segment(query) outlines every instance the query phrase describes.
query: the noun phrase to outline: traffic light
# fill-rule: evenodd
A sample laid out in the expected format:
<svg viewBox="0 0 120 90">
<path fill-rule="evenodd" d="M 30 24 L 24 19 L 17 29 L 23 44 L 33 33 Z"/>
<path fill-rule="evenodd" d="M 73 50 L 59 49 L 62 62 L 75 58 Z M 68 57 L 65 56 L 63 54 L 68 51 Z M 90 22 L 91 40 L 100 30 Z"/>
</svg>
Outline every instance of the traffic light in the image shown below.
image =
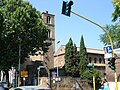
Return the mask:
<svg viewBox="0 0 120 90">
<path fill-rule="evenodd" d="M 92 64 L 87 64 L 88 69 L 89 67 L 89 72 L 92 73 L 93 73 L 94 65 Z"/>
<path fill-rule="evenodd" d="M 109 58 L 108 59 L 109 63 L 108 61 L 109 67 L 113 70 L 115 70 L 116 69 L 115 64 L 115 60 L 117 60 L 113 57 Z"/>
<path fill-rule="evenodd" d="M 71 8 L 72 4 L 73 6 L 73 1 L 65 1 L 67 2 L 63 1 L 62 11 L 62 15 L 63 14 L 67 16 L 70 16 Z"/>
</svg>

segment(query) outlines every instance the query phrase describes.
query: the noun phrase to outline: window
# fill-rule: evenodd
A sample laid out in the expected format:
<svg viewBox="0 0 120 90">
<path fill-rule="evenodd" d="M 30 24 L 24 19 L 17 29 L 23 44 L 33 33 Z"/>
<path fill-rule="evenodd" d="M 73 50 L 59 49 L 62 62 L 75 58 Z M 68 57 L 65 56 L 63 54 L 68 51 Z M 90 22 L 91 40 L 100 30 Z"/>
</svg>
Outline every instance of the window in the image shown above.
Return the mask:
<svg viewBox="0 0 120 90">
<path fill-rule="evenodd" d="M 50 30 L 48 30 L 48 38 L 50 38 Z"/>
<path fill-rule="evenodd" d="M 89 63 L 91 63 L 92 62 L 92 58 L 90 56 L 89 58 Z"/>
<path fill-rule="evenodd" d="M 97 58 L 94 58 L 94 63 L 98 62 L 97 61 Z"/>
<path fill-rule="evenodd" d="M 99 58 L 99 63 L 101 63 L 101 58 Z"/>
<path fill-rule="evenodd" d="M 51 20 L 50 16 L 47 16 L 47 23 L 50 24 L 51 24 Z"/>
</svg>

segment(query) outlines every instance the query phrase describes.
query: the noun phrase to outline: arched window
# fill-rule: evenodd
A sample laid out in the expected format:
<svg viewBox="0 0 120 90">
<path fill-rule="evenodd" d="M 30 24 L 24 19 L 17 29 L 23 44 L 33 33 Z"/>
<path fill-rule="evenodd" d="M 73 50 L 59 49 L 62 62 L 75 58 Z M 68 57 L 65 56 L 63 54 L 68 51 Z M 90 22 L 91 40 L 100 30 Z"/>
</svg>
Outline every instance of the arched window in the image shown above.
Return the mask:
<svg viewBox="0 0 120 90">
<path fill-rule="evenodd" d="M 51 24 L 51 20 L 50 16 L 47 16 L 47 21 L 45 21 L 49 24 Z"/>
<path fill-rule="evenodd" d="M 95 56 L 94 61 L 95 64 L 97 62 L 97 58 Z"/>
<path fill-rule="evenodd" d="M 92 62 L 92 58 L 90 56 L 89 58 L 89 63 L 91 63 Z"/>
<path fill-rule="evenodd" d="M 99 58 L 99 63 L 103 62 L 101 60 L 103 59 Z"/>
<path fill-rule="evenodd" d="M 48 38 L 50 38 L 50 30 L 48 30 Z"/>
</svg>

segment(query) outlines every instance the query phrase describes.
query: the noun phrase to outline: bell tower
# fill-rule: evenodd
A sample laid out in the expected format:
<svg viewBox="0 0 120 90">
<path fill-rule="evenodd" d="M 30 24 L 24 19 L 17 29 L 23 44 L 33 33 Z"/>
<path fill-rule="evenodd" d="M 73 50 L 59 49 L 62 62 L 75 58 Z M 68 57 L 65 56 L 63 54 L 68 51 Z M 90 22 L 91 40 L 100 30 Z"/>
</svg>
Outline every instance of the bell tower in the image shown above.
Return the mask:
<svg viewBox="0 0 120 90">
<path fill-rule="evenodd" d="M 49 68 L 53 68 L 54 64 L 54 59 L 55 45 L 55 29 L 54 16 L 56 15 L 49 14 L 47 10 L 46 12 L 44 12 L 42 13 L 42 17 L 44 22 L 47 26 L 48 30 L 48 36 L 49 40 L 53 43 L 52 44 L 49 48 L 48 53 L 47 51 L 47 56 L 44 56 L 44 59 L 48 58 L 50 60 L 46 60 L 47 64 L 47 65 Z"/>
</svg>

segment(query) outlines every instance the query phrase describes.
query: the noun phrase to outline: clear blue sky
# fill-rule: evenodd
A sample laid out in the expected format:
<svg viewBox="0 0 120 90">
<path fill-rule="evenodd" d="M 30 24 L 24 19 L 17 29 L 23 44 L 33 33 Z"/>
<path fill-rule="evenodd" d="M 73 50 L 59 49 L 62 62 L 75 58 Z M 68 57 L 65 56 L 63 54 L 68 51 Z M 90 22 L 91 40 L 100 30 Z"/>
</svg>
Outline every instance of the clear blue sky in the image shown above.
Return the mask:
<svg viewBox="0 0 120 90">
<path fill-rule="evenodd" d="M 101 49 L 103 49 L 104 46 L 102 42 L 100 42 L 99 37 L 100 39 L 99 35 L 104 33 L 102 29 L 101 29 L 97 26 L 75 15 L 71 14 L 71 17 L 67 17 L 67 16 L 61 14 L 62 6 L 62 4 L 63 0 L 26 0 L 28 1 L 39 11 L 42 13 L 43 12 L 47 11 L 51 14 L 54 14 L 55 16 L 55 42 L 59 41 L 60 40 L 58 47 L 61 45 L 65 45 L 68 41 L 70 37 L 71 37 L 74 43 L 79 47 L 80 43 L 81 34 L 82 35 L 83 35 L 86 48 Z M 74 1 L 74 5 L 72 7 L 72 11 L 76 12 L 81 15 L 86 17 L 94 21 L 102 26 L 105 26 L 107 24 L 113 24 L 112 19 L 112 13 L 114 10 L 112 2 L 112 0 L 72 0 Z"/>
</svg>

